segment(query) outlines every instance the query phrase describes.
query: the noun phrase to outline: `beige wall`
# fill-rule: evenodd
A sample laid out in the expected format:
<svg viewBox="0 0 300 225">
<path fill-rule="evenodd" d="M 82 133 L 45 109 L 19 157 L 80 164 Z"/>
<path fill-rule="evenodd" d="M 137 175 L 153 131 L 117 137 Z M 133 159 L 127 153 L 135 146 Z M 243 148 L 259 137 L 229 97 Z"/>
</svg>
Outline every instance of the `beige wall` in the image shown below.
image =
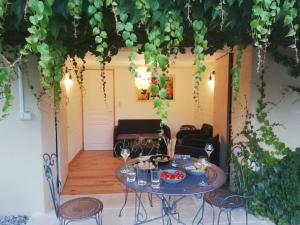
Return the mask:
<svg viewBox="0 0 300 225">
<path fill-rule="evenodd" d="M 43 148 L 42 139 L 42 119 L 38 107 L 36 98 L 32 94 L 29 88 L 25 88 L 25 109 L 34 113 L 33 121 L 20 121 L 17 117 L 19 110 L 18 86 L 16 81 L 13 86 L 13 94 L 16 96 L 11 109 L 9 118 L 0 122 L 0 197 L 0 214 L 4 215 L 13 214 L 30 214 L 33 212 L 43 212 L 45 208 L 44 199 L 44 182 L 42 162 L 42 152 Z M 29 65 L 30 77 L 35 78 L 32 81 L 36 88 L 38 84 L 37 73 L 37 63 L 30 58 Z"/>
<path fill-rule="evenodd" d="M 206 63 L 206 71 L 200 76 L 202 77 L 202 81 L 199 88 L 200 90 L 199 97 L 200 101 L 199 108 L 196 104 L 195 111 L 195 122 L 196 126 L 200 128 L 204 122 L 213 125 L 214 123 L 213 119 L 214 103 L 214 88 L 212 89 L 209 85 L 209 77 L 211 73 L 211 72 L 215 70 L 215 63 L 211 62 L 213 63 Z M 214 79 L 213 75 L 212 78 Z"/>
<path fill-rule="evenodd" d="M 73 84 L 67 92 L 66 95 L 67 95 L 66 104 L 67 121 L 68 139 L 68 162 L 70 162 L 76 155 L 80 150 L 83 150 L 83 137 L 82 108 L 82 100 L 81 91 L 79 86 L 75 78 L 73 80 Z"/>
</svg>

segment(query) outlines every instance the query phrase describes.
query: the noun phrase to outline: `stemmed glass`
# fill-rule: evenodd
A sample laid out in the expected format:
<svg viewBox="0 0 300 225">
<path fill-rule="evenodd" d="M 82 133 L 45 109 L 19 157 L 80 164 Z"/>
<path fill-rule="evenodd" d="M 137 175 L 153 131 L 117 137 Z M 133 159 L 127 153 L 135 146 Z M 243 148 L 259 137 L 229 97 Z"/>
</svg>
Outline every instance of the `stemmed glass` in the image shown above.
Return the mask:
<svg viewBox="0 0 300 225">
<path fill-rule="evenodd" d="M 123 148 L 121 151 L 121 155 L 124 161 L 124 163 L 125 169 L 121 170 L 121 173 L 127 173 L 127 164 L 126 162 L 129 156 L 130 156 L 130 152 L 129 148 Z"/>
<path fill-rule="evenodd" d="M 211 153 L 215 150 L 214 149 L 212 144 L 206 144 L 204 149 L 206 152 L 208 156 L 208 161 L 210 158 Z"/>
<path fill-rule="evenodd" d="M 203 167 L 204 165 L 205 171 L 208 165 L 208 161 L 206 157 L 200 157 L 198 161 Z M 207 183 L 205 180 L 205 173 L 200 176 L 201 177 L 201 181 L 199 183 L 200 186 L 204 186 L 208 184 Z"/>
</svg>

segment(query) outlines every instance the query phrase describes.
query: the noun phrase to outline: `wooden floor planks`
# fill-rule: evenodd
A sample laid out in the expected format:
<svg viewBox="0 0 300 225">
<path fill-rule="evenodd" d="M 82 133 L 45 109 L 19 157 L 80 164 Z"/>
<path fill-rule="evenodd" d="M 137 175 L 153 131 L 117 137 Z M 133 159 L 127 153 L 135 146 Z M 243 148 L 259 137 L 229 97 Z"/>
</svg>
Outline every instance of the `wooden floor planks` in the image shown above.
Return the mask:
<svg viewBox="0 0 300 225">
<path fill-rule="evenodd" d="M 83 151 L 69 164 L 69 172 L 67 180 L 63 189 L 63 194 L 68 195 L 96 194 L 111 193 L 120 193 L 124 192 L 124 187 L 115 177 L 115 170 L 123 161 L 119 158 L 114 158 L 111 151 Z"/>
</svg>

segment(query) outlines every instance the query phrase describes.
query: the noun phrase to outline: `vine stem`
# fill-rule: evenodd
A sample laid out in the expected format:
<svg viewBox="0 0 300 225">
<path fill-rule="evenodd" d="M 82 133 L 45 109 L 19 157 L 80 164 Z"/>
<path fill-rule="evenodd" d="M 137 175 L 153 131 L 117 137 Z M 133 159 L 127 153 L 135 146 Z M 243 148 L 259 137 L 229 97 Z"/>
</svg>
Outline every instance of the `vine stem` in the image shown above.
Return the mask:
<svg viewBox="0 0 300 225">
<path fill-rule="evenodd" d="M 220 0 L 219 2 L 221 17 L 220 30 L 222 31 L 223 30 L 224 20 L 224 9 L 223 8 L 224 0 Z"/>
</svg>

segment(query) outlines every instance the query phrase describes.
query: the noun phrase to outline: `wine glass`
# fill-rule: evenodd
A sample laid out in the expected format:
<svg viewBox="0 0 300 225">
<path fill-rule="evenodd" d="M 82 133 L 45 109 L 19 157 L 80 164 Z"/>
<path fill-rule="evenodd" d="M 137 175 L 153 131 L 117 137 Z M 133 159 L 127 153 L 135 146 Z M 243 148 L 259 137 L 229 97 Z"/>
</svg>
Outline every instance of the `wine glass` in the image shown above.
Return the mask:
<svg viewBox="0 0 300 225">
<path fill-rule="evenodd" d="M 206 170 L 208 165 L 208 162 L 207 157 L 204 157 L 200 156 L 198 162 L 201 166 L 202 168 L 203 166 L 203 170 Z M 205 180 L 205 173 L 201 175 L 201 177 L 200 175 L 201 179 L 199 183 L 200 186 L 204 186 L 208 184 L 207 183 Z"/>
<path fill-rule="evenodd" d="M 126 162 L 129 156 L 130 156 L 130 152 L 129 148 L 123 148 L 121 151 L 121 155 L 124 161 L 124 163 L 125 169 L 121 170 L 121 173 L 127 173 L 127 166 Z"/>
<path fill-rule="evenodd" d="M 208 156 L 208 161 L 210 158 L 211 153 L 215 150 L 214 149 L 212 144 L 206 144 L 204 149 L 206 152 Z"/>
</svg>

